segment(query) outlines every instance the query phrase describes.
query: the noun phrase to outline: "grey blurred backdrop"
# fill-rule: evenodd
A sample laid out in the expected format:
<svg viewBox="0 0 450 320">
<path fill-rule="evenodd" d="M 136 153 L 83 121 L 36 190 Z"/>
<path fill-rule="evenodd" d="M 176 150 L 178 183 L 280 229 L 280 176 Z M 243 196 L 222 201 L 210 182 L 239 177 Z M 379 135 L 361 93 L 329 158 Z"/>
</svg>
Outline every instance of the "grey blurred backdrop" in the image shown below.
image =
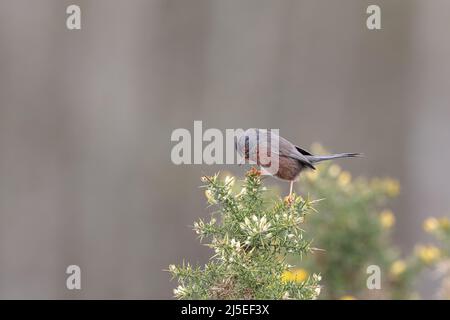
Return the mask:
<svg viewBox="0 0 450 320">
<path fill-rule="evenodd" d="M 205 128 L 279 128 L 282 135 L 306 147 L 316 140 L 335 151 L 357 151 L 366 153 L 365 160 L 342 163 L 354 174 L 393 176 L 402 183 L 402 195 L 392 204 L 397 216 L 395 240 L 406 253 L 421 237 L 421 222 L 425 216 L 450 213 L 447 166 L 450 161 L 449 55 L 450 1 L 348 0 L 136 0 L 126 1 L 0 0 L 0 298 L 170 298 L 175 285 L 163 270 L 169 263 L 206 261 L 210 252 L 200 245 L 188 226 L 198 217 L 208 215 L 198 177 L 224 169 L 240 175 L 243 169 L 232 166 L 174 166 L 170 160 L 171 134 L 175 128 L 192 129 L 194 120 L 203 120 Z M 365 28 L 366 9 L 369 4 L 379 4 L 382 10 L 382 31 L 370 31 Z M 82 31 L 66 30 L 66 6 L 77 3 L 82 8 Z M 71 264 L 80 265 L 82 272 L 82 291 L 67 291 L 65 268 Z M 422 284 L 422 295 L 433 298 L 434 286 Z"/>
</svg>

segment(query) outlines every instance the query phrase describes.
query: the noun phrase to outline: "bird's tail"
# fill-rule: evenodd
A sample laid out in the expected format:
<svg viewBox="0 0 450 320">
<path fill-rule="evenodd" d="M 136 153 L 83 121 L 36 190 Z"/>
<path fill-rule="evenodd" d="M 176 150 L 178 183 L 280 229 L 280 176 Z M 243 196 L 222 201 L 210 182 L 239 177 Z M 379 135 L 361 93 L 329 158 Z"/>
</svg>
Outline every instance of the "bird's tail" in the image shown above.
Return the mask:
<svg viewBox="0 0 450 320">
<path fill-rule="evenodd" d="M 322 156 L 314 156 L 316 155 L 311 156 L 307 156 L 308 160 L 310 160 L 311 163 L 318 163 L 318 162 L 330 160 L 342 158 L 360 157 L 363 155 L 359 153 L 341 153 L 339 154 L 328 155 Z"/>
</svg>

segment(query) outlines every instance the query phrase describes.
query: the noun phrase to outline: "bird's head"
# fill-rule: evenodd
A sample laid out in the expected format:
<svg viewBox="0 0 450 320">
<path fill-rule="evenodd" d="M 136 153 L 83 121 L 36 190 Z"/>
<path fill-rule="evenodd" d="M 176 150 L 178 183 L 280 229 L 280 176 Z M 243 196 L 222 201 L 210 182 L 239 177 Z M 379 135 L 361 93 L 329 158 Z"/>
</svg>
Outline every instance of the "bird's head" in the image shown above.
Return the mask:
<svg viewBox="0 0 450 320">
<path fill-rule="evenodd" d="M 235 136 L 235 148 L 241 158 L 244 162 L 251 159 L 251 154 L 257 151 L 258 143 L 258 129 L 248 129 L 239 135 Z M 242 162 L 238 163 L 242 165 Z"/>
</svg>

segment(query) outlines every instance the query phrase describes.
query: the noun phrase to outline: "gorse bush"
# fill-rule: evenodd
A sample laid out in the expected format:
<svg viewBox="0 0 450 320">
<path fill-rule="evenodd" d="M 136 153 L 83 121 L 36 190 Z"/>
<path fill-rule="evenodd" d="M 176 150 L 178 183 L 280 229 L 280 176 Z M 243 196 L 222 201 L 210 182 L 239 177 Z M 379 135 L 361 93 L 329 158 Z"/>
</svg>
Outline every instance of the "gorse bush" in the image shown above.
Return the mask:
<svg viewBox="0 0 450 320">
<path fill-rule="evenodd" d="M 313 258 L 299 262 L 301 268 L 306 274 L 310 269 L 322 273 L 324 290 L 321 297 L 330 299 L 351 298 L 384 298 L 405 299 L 418 297 L 413 289 L 420 272 L 436 263 L 438 254 L 434 247 L 418 245 L 411 255 L 403 255 L 393 244 L 391 237 L 396 220 L 394 214 L 388 207 L 388 201 L 399 195 L 400 187 L 399 182 L 391 178 L 374 178 L 358 177 L 353 179 L 351 174 L 332 161 L 320 165 L 316 171 L 311 171 L 302 177 L 299 184 L 301 190 L 315 198 L 325 199 L 316 205 L 321 215 L 312 215 L 308 220 L 306 236 L 313 235 L 315 246 L 325 250 L 316 253 Z M 366 285 L 368 265 L 380 266 L 382 283 L 381 290 L 369 290 Z M 313 152 L 318 154 L 327 153 L 320 145 L 314 145 Z"/>
<path fill-rule="evenodd" d="M 441 279 L 441 284 L 436 298 L 446 299 L 450 299 L 450 219 L 447 217 L 439 217 L 441 218 L 430 217 L 424 221 L 423 227 L 425 231 L 433 236 L 437 242 L 437 246 L 432 245 L 420 246 L 416 248 L 416 250 L 420 258 L 426 262 L 430 263 L 437 262 L 437 274 Z"/>
<path fill-rule="evenodd" d="M 363 178 L 353 179 L 350 173 L 342 169 L 338 164 L 331 162 L 320 164 L 318 170 L 308 172 L 299 183 L 302 192 L 307 192 L 314 197 L 325 199 L 317 206 L 322 214 L 309 218 L 307 230 L 314 233 L 314 244 L 325 250 L 317 253 L 312 260 L 301 262 L 302 266 L 307 270 L 316 268 L 323 275 L 325 288 L 323 293 L 325 298 L 336 299 L 347 296 L 354 296 L 362 298 L 362 294 L 373 293 L 368 290 L 366 284 L 367 274 L 366 270 L 369 265 L 378 265 L 381 269 L 383 274 L 387 274 L 391 261 L 395 259 L 397 252 L 393 249 L 389 240 L 389 235 L 395 222 L 394 214 L 385 206 L 388 199 L 397 195 L 399 187 L 397 182 L 391 179 L 376 179 L 370 180 Z M 314 152 L 319 153 L 327 153 L 316 146 Z M 387 282 L 381 287 L 386 288 Z M 374 293 L 381 293 L 375 289 Z"/>
<path fill-rule="evenodd" d="M 262 184 L 260 173 L 257 169 L 250 169 L 239 191 L 235 191 L 233 178 L 220 179 L 218 175 L 202 178 L 206 189 L 205 194 L 210 205 L 217 208 L 209 221 L 200 220 L 194 224 L 194 230 L 202 241 L 207 241 L 206 245 L 214 250 L 214 254 L 209 262 L 204 266 L 194 266 L 186 262 L 180 266 L 170 265 L 169 270 L 173 277 L 177 279 L 179 284 L 174 291 L 175 298 L 184 299 L 315 299 L 320 294 L 319 275 L 297 277 L 293 268 L 287 262 L 287 255 L 294 254 L 302 257 L 311 251 L 310 242 L 305 239 L 302 227 L 306 215 L 314 211 L 313 207 L 314 201 L 293 195 L 293 196 L 270 202 L 265 196 L 266 190 Z"/>
<path fill-rule="evenodd" d="M 441 280 L 438 298 L 450 298 L 450 223 L 448 218 L 429 218 L 424 223 L 424 230 L 434 236 L 435 244 L 417 244 L 411 254 L 403 254 L 393 245 L 392 236 L 396 220 L 394 213 L 388 207 L 389 201 L 400 193 L 400 184 L 392 178 L 372 178 L 360 177 L 352 178 L 351 174 L 332 162 L 319 164 L 318 170 L 307 172 L 296 186 L 306 198 L 295 196 L 280 199 L 278 185 L 267 189 L 263 185 L 259 171 L 251 169 L 243 182 L 228 176 L 222 180 L 218 175 L 203 178 L 206 198 L 211 207 L 217 208 L 208 221 L 198 220 L 193 226 L 201 241 L 214 250 L 214 255 L 206 266 L 194 266 L 188 263 L 178 266 L 170 265 L 169 270 L 179 283 L 174 292 L 178 299 L 314 299 L 318 297 L 328 299 L 405 299 L 418 298 L 415 288 L 422 271 L 436 267 Z M 377 265 L 381 272 L 381 290 L 368 290 L 367 285 L 367 268 L 371 265 Z M 312 149 L 315 154 L 328 153 L 321 146 L 317 145 Z M 310 201 L 310 197 L 324 201 Z M 316 208 L 321 214 L 313 214 Z M 312 249 L 313 244 L 321 250 Z M 314 251 L 312 255 L 304 256 Z"/>
</svg>

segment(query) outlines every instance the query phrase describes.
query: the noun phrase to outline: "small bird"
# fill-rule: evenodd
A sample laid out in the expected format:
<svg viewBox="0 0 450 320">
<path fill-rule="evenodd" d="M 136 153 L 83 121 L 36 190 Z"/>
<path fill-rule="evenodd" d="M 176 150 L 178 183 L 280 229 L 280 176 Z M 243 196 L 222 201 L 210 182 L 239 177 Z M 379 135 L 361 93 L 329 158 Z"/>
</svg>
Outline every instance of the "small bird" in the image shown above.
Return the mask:
<svg viewBox="0 0 450 320">
<path fill-rule="evenodd" d="M 292 143 L 269 130 L 263 129 L 249 129 L 235 139 L 235 148 L 240 155 L 245 161 L 256 164 L 263 169 L 265 173 L 276 177 L 280 179 L 290 181 L 290 189 L 289 198 L 292 194 L 293 188 L 293 184 L 298 178 L 301 172 L 306 169 L 315 170 L 315 164 L 324 161 L 342 158 L 359 157 L 363 155 L 359 153 L 343 153 L 321 156 L 316 156 Z"/>
</svg>

